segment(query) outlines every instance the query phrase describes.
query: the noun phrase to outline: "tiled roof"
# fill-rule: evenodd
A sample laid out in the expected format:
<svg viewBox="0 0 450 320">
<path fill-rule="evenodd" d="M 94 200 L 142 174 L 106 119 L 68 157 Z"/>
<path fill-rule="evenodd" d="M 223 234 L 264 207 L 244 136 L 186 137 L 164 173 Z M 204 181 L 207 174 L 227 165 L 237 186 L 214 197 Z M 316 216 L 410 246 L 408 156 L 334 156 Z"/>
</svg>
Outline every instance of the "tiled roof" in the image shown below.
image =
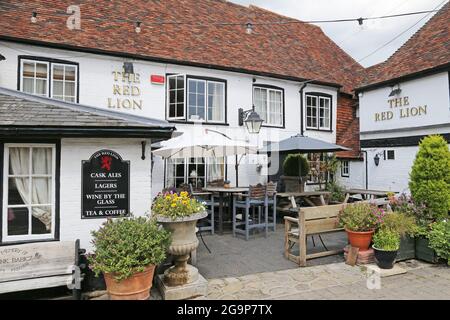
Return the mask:
<svg viewBox="0 0 450 320">
<path fill-rule="evenodd" d="M 81 127 L 104 128 L 112 128 L 119 131 L 123 128 L 129 129 L 131 128 L 156 129 L 169 132 L 173 131 L 173 127 L 168 122 L 164 121 L 130 115 L 83 105 L 75 104 L 47 98 L 34 96 L 24 93 L 3 88 L 0 88 L 0 127 L 30 127 L 34 128 L 39 127 Z"/>
<path fill-rule="evenodd" d="M 450 2 L 448 2 L 418 31 L 385 62 L 366 69 L 366 79 L 359 84 L 358 88 L 369 86 L 421 72 L 441 67 L 450 68 Z"/>
<path fill-rule="evenodd" d="M 363 68 L 330 39 L 324 33 L 319 27 L 282 16 L 254 6 L 247 7 L 221 0 L 166 0 L 162 1 L 132 0 L 114 0 L 76 1 L 81 7 L 81 30 L 70 30 L 66 27 L 68 6 L 75 3 L 71 1 L 51 0 L 10 0 L 0 2 L 0 39 L 23 39 L 77 49 L 93 49 L 102 51 L 171 62 L 180 62 L 203 66 L 223 68 L 251 73 L 284 77 L 295 80 L 313 79 L 326 83 L 342 85 L 344 91 L 349 92 L 358 82 L 359 76 Z M 247 22 L 255 24 L 253 34 L 247 34 L 244 27 Z M 135 32 L 135 21 L 142 22 L 140 34 Z M 37 22 L 33 24 L 30 20 L 33 11 L 37 11 Z M 257 23 L 277 22 L 281 21 L 286 23 L 271 25 L 262 25 Z M 240 25 L 217 25 L 216 22 L 232 22 Z M 158 21 L 172 21 L 177 23 L 156 24 Z"/>
</svg>

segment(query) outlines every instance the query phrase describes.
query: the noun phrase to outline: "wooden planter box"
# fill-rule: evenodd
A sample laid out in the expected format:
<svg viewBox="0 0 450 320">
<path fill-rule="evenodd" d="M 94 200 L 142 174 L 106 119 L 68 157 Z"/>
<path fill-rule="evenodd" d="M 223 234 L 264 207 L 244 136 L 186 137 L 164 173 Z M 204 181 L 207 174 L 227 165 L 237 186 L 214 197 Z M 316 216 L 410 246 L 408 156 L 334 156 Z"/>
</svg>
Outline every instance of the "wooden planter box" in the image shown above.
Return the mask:
<svg viewBox="0 0 450 320">
<path fill-rule="evenodd" d="M 415 248 L 415 238 L 408 236 L 406 236 L 401 238 L 400 245 L 397 256 L 396 261 L 400 261 L 413 259 L 416 257 Z"/>
<path fill-rule="evenodd" d="M 415 239 L 415 255 L 417 259 L 425 261 L 431 263 L 436 263 L 440 260 L 439 259 L 435 251 L 429 247 L 429 243 L 428 239 L 420 237 Z"/>
<path fill-rule="evenodd" d="M 285 192 L 289 192 L 298 193 L 304 192 L 305 179 L 301 177 L 295 176 L 282 176 L 280 177 L 283 181 L 283 183 L 285 187 Z"/>
</svg>

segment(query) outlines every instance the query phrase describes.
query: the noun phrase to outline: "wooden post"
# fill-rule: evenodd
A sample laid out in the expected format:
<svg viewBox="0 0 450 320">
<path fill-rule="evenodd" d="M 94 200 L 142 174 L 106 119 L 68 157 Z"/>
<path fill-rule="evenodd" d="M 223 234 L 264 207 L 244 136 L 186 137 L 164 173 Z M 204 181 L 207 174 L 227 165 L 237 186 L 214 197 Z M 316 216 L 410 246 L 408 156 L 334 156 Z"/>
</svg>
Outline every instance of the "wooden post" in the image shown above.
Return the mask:
<svg viewBox="0 0 450 320">
<path fill-rule="evenodd" d="M 306 236 L 305 213 L 301 210 L 299 210 L 299 261 L 299 265 L 303 267 L 306 266 L 306 254 L 307 250 L 306 245 L 307 247 Z"/>
</svg>

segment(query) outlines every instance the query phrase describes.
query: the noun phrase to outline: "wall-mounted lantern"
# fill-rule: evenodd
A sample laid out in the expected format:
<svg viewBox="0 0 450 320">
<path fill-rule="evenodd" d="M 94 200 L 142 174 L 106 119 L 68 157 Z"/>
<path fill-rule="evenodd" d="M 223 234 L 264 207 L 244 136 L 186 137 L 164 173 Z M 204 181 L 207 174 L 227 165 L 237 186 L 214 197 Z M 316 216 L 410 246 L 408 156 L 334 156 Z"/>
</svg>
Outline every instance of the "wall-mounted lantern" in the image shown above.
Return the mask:
<svg viewBox="0 0 450 320">
<path fill-rule="evenodd" d="M 124 62 L 123 67 L 124 73 L 129 74 L 134 74 L 134 67 L 132 62 Z"/>
<path fill-rule="evenodd" d="M 258 134 L 260 131 L 263 122 L 264 122 L 259 115 L 255 110 L 255 106 L 253 106 L 252 109 L 244 111 L 241 107 L 239 110 L 239 125 L 242 126 L 245 124 L 247 131 L 251 134 Z"/>
<path fill-rule="evenodd" d="M 391 87 L 391 94 L 390 92 L 389 97 L 397 96 L 401 94 L 402 90 L 400 89 L 400 85 L 396 84 L 398 85 Z"/>
<path fill-rule="evenodd" d="M 374 158 L 374 162 L 376 166 L 379 166 L 380 160 L 381 158 L 380 157 L 381 155 L 385 156 L 385 151 L 384 151 L 377 153 Z"/>
<path fill-rule="evenodd" d="M 6 58 L 2 55 L 0 53 L 0 61 L 6 60 Z"/>
</svg>

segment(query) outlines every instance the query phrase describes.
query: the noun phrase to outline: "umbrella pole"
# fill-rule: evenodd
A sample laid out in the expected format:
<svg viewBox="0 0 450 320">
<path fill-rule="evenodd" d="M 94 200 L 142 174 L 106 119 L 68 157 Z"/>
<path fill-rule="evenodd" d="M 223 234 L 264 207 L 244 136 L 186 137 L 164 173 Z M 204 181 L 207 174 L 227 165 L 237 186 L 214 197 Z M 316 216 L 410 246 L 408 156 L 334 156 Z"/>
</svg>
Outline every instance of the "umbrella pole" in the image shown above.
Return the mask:
<svg viewBox="0 0 450 320">
<path fill-rule="evenodd" d="M 236 187 L 239 187 L 239 183 L 238 181 L 239 177 L 238 170 L 239 165 L 238 160 L 238 155 L 235 155 L 235 166 L 236 182 Z"/>
</svg>

